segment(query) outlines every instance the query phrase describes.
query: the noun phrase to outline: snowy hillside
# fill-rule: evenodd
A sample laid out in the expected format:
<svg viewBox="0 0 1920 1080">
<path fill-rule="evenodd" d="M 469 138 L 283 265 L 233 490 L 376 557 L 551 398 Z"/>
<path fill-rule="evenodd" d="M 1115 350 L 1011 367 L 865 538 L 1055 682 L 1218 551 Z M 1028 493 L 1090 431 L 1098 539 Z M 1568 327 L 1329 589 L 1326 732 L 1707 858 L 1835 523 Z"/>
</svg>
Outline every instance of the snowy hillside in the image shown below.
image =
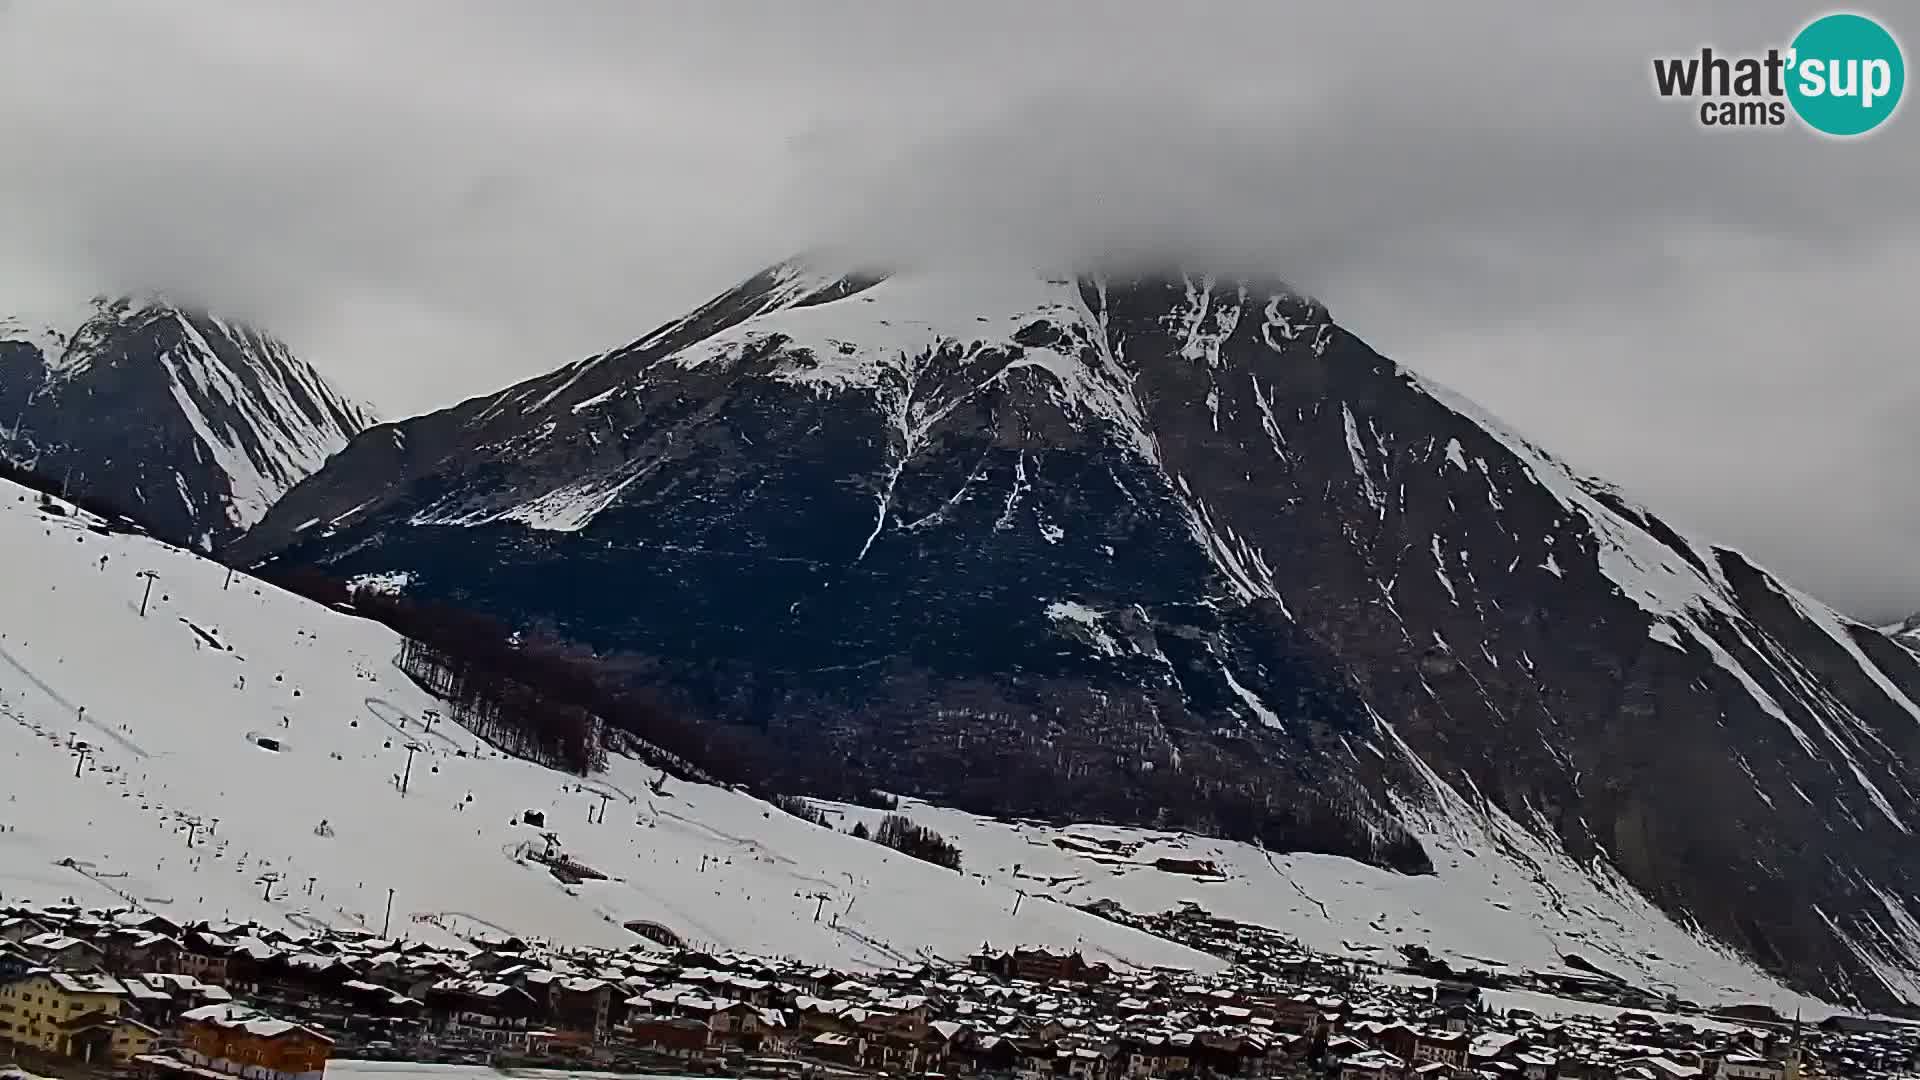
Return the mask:
<svg viewBox="0 0 1920 1080">
<path fill-rule="evenodd" d="M 17 779 L 0 811 L 0 896 L 137 904 L 180 918 L 230 916 L 299 925 L 381 926 L 389 887 L 394 890 L 394 931 L 432 938 L 481 928 L 607 946 L 635 941 L 622 922 L 656 920 L 692 940 L 822 962 L 885 965 L 928 948 L 954 958 L 987 941 L 1068 944 L 1114 961 L 1214 969 L 1217 961 L 1066 907 L 1108 897 L 1143 913 L 1195 900 L 1217 914 L 1275 927 L 1325 951 L 1391 963 L 1403 942 L 1470 963 L 1544 968 L 1575 953 L 1644 987 L 1711 1002 L 1758 998 L 1788 1006 L 1803 1002 L 1741 959 L 1678 927 L 1620 881 L 1602 884 L 1501 816 L 1481 816 L 1459 802 L 1423 836 L 1440 861 L 1436 876 L 1409 877 L 1333 856 L 1272 855 L 1245 844 L 1142 829 L 1017 825 L 909 801 L 903 808 L 962 847 L 965 877 L 804 822 L 742 794 L 670 780 L 655 794 L 656 770 L 616 756 L 607 773 L 586 783 L 494 753 L 456 727 L 421 728 L 421 716 L 438 704 L 390 665 L 398 642 L 384 627 L 297 598 L 145 537 L 106 533 L 77 511 L 48 512 L 22 488 L 0 488 L 0 683 L 0 770 Z M 544 831 L 514 823 L 526 809 L 544 810 L 566 853 L 617 880 L 567 887 L 511 854 Z M 1198 876 L 1153 866 L 1160 858 L 1208 862 L 1220 873 Z M 836 819 L 876 821 L 878 811 L 828 803 Z M 410 743 L 419 746 L 403 798 L 395 788 Z M 148 569 L 156 573 L 146 616 L 138 614 Z M 605 824 L 587 823 L 609 793 Z"/>
<path fill-rule="evenodd" d="M 0 453 L 137 517 L 161 536 L 208 550 L 224 542 L 263 516 L 275 500 L 373 422 L 369 411 L 341 395 L 282 342 L 247 326 L 151 297 L 95 300 L 76 314 L 0 317 Z"/>
<path fill-rule="evenodd" d="M 1133 912 L 1159 912 L 1192 900 L 1215 915 L 1278 929 L 1319 951 L 1392 965 L 1403 962 L 1397 946 L 1415 944 L 1460 967 L 1519 971 L 1557 968 L 1573 955 L 1649 990 L 1707 1002 L 1765 1000 L 1784 1008 L 1819 1007 L 1816 1001 L 1781 988 L 1742 957 L 1675 924 L 1622 881 L 1597 879 L 1500 816 L 1478 817 L 1461 805 L 1455 822 L 1434 821 L 1428 839 L 1441 859 L 1436 875 L 1408 877 L 1335 856 L 1270 853 L 1252 845 L 1180 833 L 1085 824 L 1066 826 L 1001 821 L 907 800 L 901 809 L 961 846 L 972 869 L 1033 896 L 1051 897 L 1077 905 L 1108 899 Z M 822 804 L 834 821 L 875 823 L 880 812 L 843 804 Z"/>
<path fill-rule="evenodd" d="M 623 921 L 652 919 L 693 940 L 822 962 L 887 965 L 925 949 L 962 956 L 987 940 L 1075 945 L 1116 962 L 1218 968 L 1212 959 L 1054 903 L 1016 904 L 1014 889 L 944 870 L 796 819 L 742 794 L 669 781 L 659 796 L 648 789 L 659 773 L 625 758 L 582 788 L 573 778 L 492 753 L 456 727 L 422 732 L 420 716 L 437 704 L 390 665 L 397 639 L 382 627 L 272 589 L 182 551 L 142 537 L 106 534 L 79 513 L 44 513 L 37 497 L 9 484 L 0 491 L 0 770 L 9 780 L 0 815 L 0 897 L 132 903 L 179 918 L 249 917 L 283 924 L 381 927 L 389 888 L 394 891 L 393 932 L 441 938 L 440 925 L 604 945 L 638 943 Z M 513 823 L 528 809 L 545 811 L 567 854 L 616 878 L 569 888 L 513 853 L 523 843 L 541 847 L 540 830 Z M 419 746 L 404 799 L 395 788 L 411 743 Z M 603 825 L 586 823 L 604 793 L 612 795 Z M 156 573 L 146 616 L 139 615 L 147 570 Z"/>
<path fill-rule="evenodd" d="M 1920 786 L 1920 665 L 1912 654 L 1817 602 L 1735 552 L 1689 535 L 1381 355 L 1283 283 L 1168 271 L 1127 278 L 967 265 L 848 275 L 792 263 L 774 267 L 629 345 L 437 413 L 366 432 L 285 496 L 232 550 L 235 557 L 399 581 L 415 600 L 449 600 L 620 656 L 719 720 L 766 742 L 765 771 L 797 788 L 850 795 L 872 785 L 980 814 L 1179 828 L 1367 863 L 1414 878 L 1446 869 L 1456 823 L 1488 814 L 1512 824 L 1476 850 L 1511 849 L 1517 874 L 1542 851 L 1587 877 L 1569 896 L 1632 889 L 1677 924 L 1696 926 L 1805 992 L 1886 1004 L 1920 1000 L 1920 852 L 1911 803 Z"/>
</svg>

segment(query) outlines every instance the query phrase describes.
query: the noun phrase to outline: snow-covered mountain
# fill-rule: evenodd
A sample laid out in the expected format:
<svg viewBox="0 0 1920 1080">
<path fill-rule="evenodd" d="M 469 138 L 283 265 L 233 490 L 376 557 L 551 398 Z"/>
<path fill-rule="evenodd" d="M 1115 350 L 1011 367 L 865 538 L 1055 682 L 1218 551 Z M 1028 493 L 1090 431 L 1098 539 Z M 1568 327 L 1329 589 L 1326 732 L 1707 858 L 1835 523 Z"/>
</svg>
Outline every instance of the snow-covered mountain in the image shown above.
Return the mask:
<svg viewBox="0 0 1920 1080">
<path fill-rule="evenodd" d="M 1646 988 L 1710 1004 L 1757 999 L 1819 1015 L 1817 1003 L 1787 991 L 1739 957 L 1673 922 L 1615 878 L 1596 878 L 1508 819 L 1452 800 L 1422 826 L 1437 873 L 1413 878 L 1337 857 L 1289 855 L 1178 832 L 1007 822 L 910 801 L 900 809 L 960 846 L 964 875 L 801 820 L 739 792 L 669 779 L 621 755 L 584 780 L 501 755 L 457 726 L 422 727 L 428 709 L 447 709 L 393 666 L 400 640 L 381 626 L 298 598 L 146 537 L 111 531 L 99 519 L 0 481 L 0 766 L 9 782 L 0 804 L 0 898 L 139 906 L 181 920 L 228 917 L 299 928 L 385 926 L 392 889 L 391 932 L 434 941 L 477 930 L 612 947 L 639 942 L 623 923 L 653 921 L 694 942 L 851 966 L 888 966 L 931 953 L 957 960 L 984 943 L 1072 946 L 1113 963 L 1218 970 L 1220 961 L 1068 907 L 1107 897 L 1143 913 L 1195 901 L 1220 914 L 1275 927 L 1326 951 L 1392 963 L 1398 944 L 1419 944 L 1450 960 L 1544 968 L 1573 952 Z M 571 857 L 611 877 L 568 886 L 516 854 L 551 831 Z M 835 822 L 877 824 L 878 811 L 826 803 Z M 541 828 L 518 823 L 528 809 L 546 814 Z M 610 794 L 603 823 L 588 823 Z"/>
<path fill-rule="evenodd" d="M 1316 303 L 1274 283 L 1171 274 L 1127 278 L 967 270 L 853 274 L 787 263 L 627 346 L 442 412 L 366 432 L 285 497 L 233 550 L 237 557 L 320 564 L 338 575 L 403 575 L 411 592 L 555 627 L 674 686 L 683 705 L 758 733 L 775 775 L 820 789 L 875 784 L 977 812 L 1181 827 L 1443 879 L 1450 843 L 1524 867 L 1539 849 L 1580 868 L 1599 895 L 1630 887 L 1652 905 L 1808 991 L 1869 1001 L 1920 1000 L 1920 872 L 1912 795 L 1920 780 L 1920 661 L 1726 549 L 1692 538 L 1366 347 Z M 1579 932 L 1603 937 L 1632 922 L 1607 915 Z M 1517 828 L 1459 831 L 1481 817 Z"/>
<path fill-rule="evenodd" d="M 1920 653 L 1920 614 L 1914 614 L 1899 622 L 1882 627 L 1882 631 L 1894 640 L 1911 650 Z"/>
<path fill-rule="evenodd" d="M 254 918 L 273 925 L 383 928 L 391 888 L 393 933 L 442 941 L 462 931 L 493 930 L 569 943 L 621 946 L 641 943 L 622 923 L 654 920 L 691 941 L 821 961 L 886 967 L 931 949 L 960 958 L 986 940 L 1074 945 L 1125 963 L 1220 969 L 1218 960 L 1054 903 L 1017 904 L 1014 888 L 949 871 L 804 821 L 741 793 L 672 780 L 628 757 L 586 780 L 504 756 L 450 723 L 424 728 L 426 710 L 444 708 L 392 664 L 400 641 L 382 626 L 304 600 L 147 537 L 107 530 L 103 521 L 0 480 L 0 825 L 0 897 L 138 905 L 180 919 Z M 544 851 L 543 832 L 557 834 L 564 852 L 613 879 L 565 887 L 540 865 L 515 858 L 522 843 Z M 546 812 L 543 829 L 518 824 L 527 809 Z M 816 921 L 823 894 L 841 918 Z M 586 823 L 610 794 L 603 824 Z M 141 616 L 146 571 L 157 575 Z"/>
<path fill-rule="evenodd" d="M 156 298 L 96 299 L 81 312 L 54 318 L 0 318 L 0 453 L 66 485 L 67 489 L 118 507 L 168 539 L 211 550 L 255 523 L 282 494 L 373 421 L 369 411 L 343 397 L 282 343 L 253 328 Z"/>
</svg>

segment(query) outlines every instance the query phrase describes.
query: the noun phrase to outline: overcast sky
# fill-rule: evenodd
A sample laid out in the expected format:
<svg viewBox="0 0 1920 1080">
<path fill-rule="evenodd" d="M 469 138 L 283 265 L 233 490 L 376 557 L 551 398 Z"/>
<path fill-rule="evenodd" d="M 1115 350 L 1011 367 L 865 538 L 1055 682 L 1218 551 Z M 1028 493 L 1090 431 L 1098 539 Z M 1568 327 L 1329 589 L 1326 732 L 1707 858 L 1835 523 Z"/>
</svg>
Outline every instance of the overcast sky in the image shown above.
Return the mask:
<svg viewBox="0 0 1920 1080">
<path fill-rule="evenodd" d="M 1343 323 L 1391 357 L 1464 391 L 1579 467 L 1610 477 L 1675 520 L 1747 551 L 1857 615 L 1890 618 L 1920 606 L 1920 391 L 1920 122 L 1911 105 L 1866 140 L 1826 141 L 1797 128 L 1703 131 L 1690 106 L 1653 97 L 1650 57 L 1782 45 L 1819 8 L 1778 4 L 1611 5 L 1589 17 L 1511 6 L 1146 2 L 482 2 L 136 3 L 0 0 L 0 308 L 40 308 L 74 293 L 161 287 L 261 322 L 389 417 L 429 410 L 634 338 L 772 260 L 818 242 L 847 242 L 906 257 L 974 250 L 1041 260 L 1160 251 L 1209 265 L 1265 267 L 1317 293 Z M 1920 17 L 1886 5 L 1893 32 L 1920 41 Z"/>
</svg>

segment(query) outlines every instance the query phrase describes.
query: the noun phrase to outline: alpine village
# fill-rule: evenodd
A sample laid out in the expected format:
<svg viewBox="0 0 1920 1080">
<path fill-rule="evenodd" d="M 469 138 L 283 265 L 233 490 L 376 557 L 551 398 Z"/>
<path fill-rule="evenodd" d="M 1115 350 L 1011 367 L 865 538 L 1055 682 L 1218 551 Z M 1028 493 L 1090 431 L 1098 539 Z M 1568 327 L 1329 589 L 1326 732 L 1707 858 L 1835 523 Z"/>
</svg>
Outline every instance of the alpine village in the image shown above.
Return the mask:
<svg viewBox="0 0 1920 1080">
<path fill-rule="evenodd" d="M 692 91 L 630 131 L 570 50 L 561 81 L 494 101 L 383 41 L 417 21 L 440 47 L 491 38 L 495 19 L 415 13 L 256 49 L 247 33 L 187 34 L 189 5 L 157 5 L 152 39 L 95 51 L 132 12 L 74 20 L 86 51 L 15 83 L 67 111 L 96 96 L 122 127 L 0 111 L 0 128 L 73 130 L 78 162 L 46 164 L 22 141 L 0 186 L 9 245 L 67 219 L 86 250 L 177 233 L 233 297 L 115 270 L 86 303 L 0 300 L 0 1080 L 1898 1080 L 1920 1080 L 1920 621 L 1833 608 L 1733 548 L 1694 536 L 1363 340 L 1320 301 L 1246 253 L 1269 227 L 1332 249 L 1305 190 L 1351 188 L 1367 249 L 1461 248 L 1473 272 L 1392 274 L 1444 284 L 1396 332 L 1471 371 L 1535 371 L 1466 331 L 1532 354 L 1588 355 L 1534 329 L 1557 277 L 1610 335 L 1581 343 L 1650 386 L 1617 440 L 1642 470 L 1684 472 L 1651 434 L 1660 418 L 1704 448 L 1716 501 L 1743 446 L 1700 422 L 1754 399 L 1774 322 L 1727 326 L 1726 390 L 1685 411 L 1649 374 L 1675 334 L 1643 272 L 1725 228 L 1750 251 L 1739 191 L 1693 178 L 1754 175 L 1796 196 L 1771 215 L 1839 250 L 1891 227 L 1841 228 L 1804 182 L 1837 166 L 1707 168 L 1677 140 L 1618 145 L 1610 96 L 1580 159 L 1518 125 L 1565 109 L 1534 87 L 1496 126 L 1542 144 L 1504 155 L 1427 122 L 1455 109 L 1423 35 L 1414 93 L 1382 94 L 1373 13 L 1357 102 L 1412 100 L 1410 154 L 1345 154 L 1354 134 L 1320 117 L 1275 158 L 1394 162 L 1267 194 L 1189 254 L 1136 252 L 1120 236 L 1035 258 L 1060 223 L 1030 214 L 986 230 L 941 222 L 925 257 L 822 241 L 671 312 L 692 266 L 610 261 L 576 297 L 551 248 L 509 249 L 542 230 L 518 208 L 578 203 L 594 248 L 638 244 L 609 206 L 666 201 L 646 177 L 671 174 L 743 214 L 761 143 L 805 161 L 866 157 L 828 127 L 784 137 L 696 109 L 714 95 L 757 123 L 813 113 L 797 77 L 766 93 Z M 946 166 L 942 198 L 1045 181 L 1076 229 L 1100 173 L 1180 178 L 1181 204 L 1228 202 L 1258 158 L 1236 148 L 1217 196 L 1185 138 L 1209 134 L 1165 42 L 1181 24 L 1205 30 L 1238 116 L 1260 117 L 1211 42 L 1260 45 L 1256 69 L 1290 67 L 1280 35 L 1183 9 L 1138 31 L 1170 94 L 1088 94 L 1090 124 L 1053 101 L 1106 18 L 1071 17 L 1034 109 L 1043 142 L 968 138 L 876 159 Z M 382 138 L 344 112 L 310 134 L 288 126 L 320 93 L 252 89 L 238 73 L 283 67 L 307 79 L 338 68 L 342 101 L 403 83 L 431 87 L 432 104 L 538 115 L 525 140 L 488 136 L 471 177 L 438 138 L 389 134 L 375 162 L 330 161 L 331 147 Z M 1642 223 L 1577 207 L 1628 260 L 1552 275 L 1464 217 L 1480 205 L 1529 215 L 1602 158 L 1636 170 L 1605 206 L 1663 187 L 1648 162 L 1686 167 Z M 365 282 L 269 302 L 314 238 L 351 228 L 304 208 L 338 196 L 406 249 L 320 244 L 326 280 L 365 260 Z M 1781 454 L 1796 471 L 1749 485 L 1821 560 L 1854 562 L 1824 503 L 1788 504 L 1790 481 L 1843 475 L 1839 460 Z M 861 19 L 834 47 L 727 45 L 724 69 L 893 70 Z M 279 315 L 401 397 L 385 420 L 251 320 Z M 1857 353 L 1855 317 L 1813 293 L 1715 285 L 1711 303 L 1743 292 Z M 106 213 L 18 212 L 15 173 L 79 190 L 138 180 Z M 571 128 L 661 155 L 598 177 L 545 143 Z M 537 33 L 503 30 L 477 85 L 507 80 L 548 30 L 591 23 L 525 4 Z M 538 306 L 648 320 L 584 351 L 610 324 L 539 342 L 517 326 Z M 1484 159 L 1528 184 L 1517 197 L 1468 198 L 1455 164 Z M 146 56 L 210 81 L 182 108 L 129 60 Z M 155 177 L 100 151 L 133 126 L 165 154 Z M 563 850 L 549 812 L 632 815 Z M 889 92 L 882 115 L 929 126 L 950 99 Z M 1429 187 L 1450 201 L 1444 230 L 1386 212 Z M 284 209 L 255 173 L 298 145 L 297 182 Z M 1861 157 L 1860 198 L 1903 189 L 1886 157 Z M 609 72 L 666 66 L 594 29 Z M 941 200 L 872 200 L 884 221 L 940 217 Z M 233 201 L 249 227 L 185 227 L 190 210 Z M 728 140 L 709 184 L 679 131 Z M 525 309 L 474 285 L 536 271 Z M 417 181 L 387 169 L 416 143 L 442 161 Z M 230 125 L 215 106 L 256 96 L 270 124 Z M 1043 37 L 1037 3 L 989 41 Z M 377 339 L 317 328 L 325 317 L 381 323 Z M 1645 70 L 1640 37 L 1605 71 Z M 1879 515 L 1898 466 L 1860 497 Z M 1589 285 L 1632 278 L 1631 304 Z M 1669 229 L 1699 199 L 1701 229 Z M 194 153 L 189 128 L 233 157 Z M 1144 137 L 1163 113 L 1181 138 Z"/>
<path fill-rule="evenodd" d="M 333 930 L 303 935 L 253 924 L 177 923 L 139 910 L 0 903 L 0 1054 L 12 1059 L 0 1075 L 215 1080 L 319 1080 L 331 1058 L 769 1078 L 773 1077 L 968 1076 L 1038 1080 L 1172 1080 L 1190 1077 L 1323 1077 L 1329 1080 L 1785 1080 L 1818 1077 L 1910 1076 L 1920 1065 L 1920 1029 L 1901 1021 L 1837 1014 L 1810 1024 L 1758 1004 L 1706 1009 L 1674 998 L 1655 1000 L 1598 972 L 1566 967 L 1514 976 L 1452 971 L 1414 950 L 1395 968 L 1319 955 L 1268 929 L 1212 917 L 1196 905 L 1145 917 L 1102 903 L 1089 910 L 1233 961 L 1226 975 L 1205 979 L 1174 968 L 1120 972 L 1070 951 L 985 945 L 968 958 L 918 960 L 883 971 L 846 971 L 686 944 L 658 926 L 635 924 L 636 944 L 619 952 L 476 934 L 459 950 L 410 941 L 405 934 Z"/>
</svg>

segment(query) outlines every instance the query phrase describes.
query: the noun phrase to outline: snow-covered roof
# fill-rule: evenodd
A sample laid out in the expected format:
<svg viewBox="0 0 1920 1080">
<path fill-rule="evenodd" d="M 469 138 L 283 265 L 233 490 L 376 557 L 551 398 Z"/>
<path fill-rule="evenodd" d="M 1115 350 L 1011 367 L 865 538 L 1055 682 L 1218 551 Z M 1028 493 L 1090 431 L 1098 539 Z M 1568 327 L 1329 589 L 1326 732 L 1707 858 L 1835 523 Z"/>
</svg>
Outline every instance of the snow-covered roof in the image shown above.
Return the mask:
<svg viewBox="0 0 1920 1080">
<path fill-rule="evenodd" d="M 100 994 L 124 996 L 128 993 L 126 986 L 114 977 L 103 974 L 68 972 L 49 972 L 46 976 L 64 991 L 75 994 Z"/>
<path fill-rule="evenodd" d="M 224 1028 L 244 1031 L 249 1034 L 264 1038 L 276 1038 L 292 1032 L 299 1032 L 316 1039 L 332 1042 L 328 1037 L 307 1026 L 274 1017 L 244 1005 L 221 1003 L 202 1006 L 179 1014 L 181 1021 L 211 1024 Z"/>
</svg>

